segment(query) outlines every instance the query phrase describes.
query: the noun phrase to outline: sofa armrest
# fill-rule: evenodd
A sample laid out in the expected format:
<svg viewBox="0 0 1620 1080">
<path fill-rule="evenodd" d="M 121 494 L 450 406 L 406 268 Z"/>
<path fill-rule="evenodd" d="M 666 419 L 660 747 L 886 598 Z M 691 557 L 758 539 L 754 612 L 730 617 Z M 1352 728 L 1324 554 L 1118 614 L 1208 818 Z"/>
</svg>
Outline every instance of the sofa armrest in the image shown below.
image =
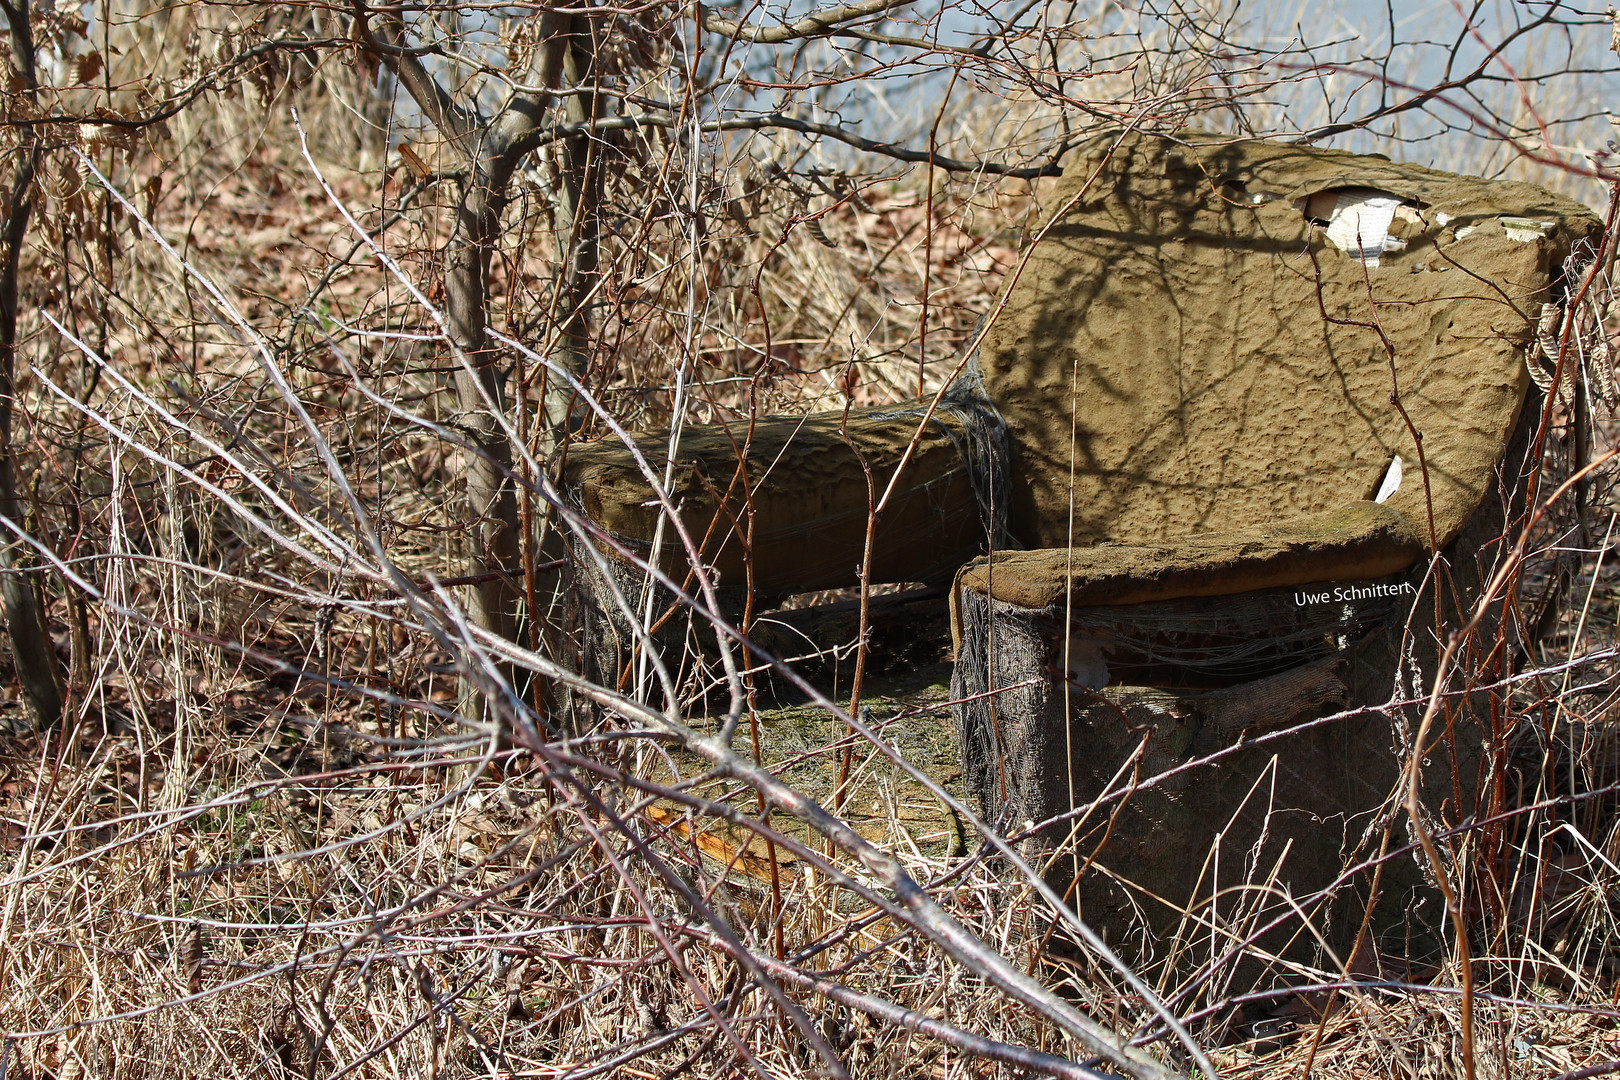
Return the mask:
<svg viewBox="0 0 1620 1080">
<path fill-rule="evenodd" d="M 1023 608 L 1042 608 L 1067 601 L 1077 606 L 1120 605 L 1182 598 L 1215 596 L 1320 582 L 1377 578 L 1407 569 L 1425 550 L 1416 530 L 1403 515 L 1380 504 L 1360 500 L 1338 509 L 1284 523 L 1193 535 L 1154 545 L 1100 545 L 1084 548 L 1000 552 L 964 566 L 956 585 Z"/>
<path fill-rule="evenodd" d="M 892 407 L 812 414 L 759 420 L 749 441 L 748 424 L 690 426 L 684 430 L 677 453 L 672 497 L 687 530 L 724 587 L 746 586 L 750 561 L 756 595 L 770 598 L 858 584 L 872 496 L 863 459 L 879 498 L 921 423 L 924 407 Z M 957 414 L 941 408 L 928 423 L 875 532 L 870 582 L 947 583 L 960 565 L 985 550 L 988 534 L 974 480 L 966 433 Z M 649 557 L 661 510 L 643 473 L 625 446 L 605 441 L 571 449 L 563 473 L 564 494 L 597 525 L 640 557 Z M 679 576 L 688 560 L 676 534 L 665 524 L 660 565 Z M 653 432 L 637 442 L 656 469 L 661 470 L 668 434 Z M 751 503 L 753 536 L 751 551 L 743 542 Z"/>
</svg>

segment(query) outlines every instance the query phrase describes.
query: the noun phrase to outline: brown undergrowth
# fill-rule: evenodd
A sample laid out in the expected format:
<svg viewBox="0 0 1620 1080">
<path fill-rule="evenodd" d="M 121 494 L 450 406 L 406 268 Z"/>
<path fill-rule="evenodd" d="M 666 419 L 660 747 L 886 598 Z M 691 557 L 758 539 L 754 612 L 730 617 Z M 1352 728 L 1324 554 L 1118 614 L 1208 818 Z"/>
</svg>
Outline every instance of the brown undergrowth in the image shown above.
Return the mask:
<svg viewBox="0 0 1620 1080">
<path fill-rule="evenodd" d="M 685 142 L 659 127 L 601 134 L 604 237 L 590 295 L 589 363 L 574 373 L 602 405 L 559 434 L 537 424 L 553 372 L 514 347 L 500 350 L 526 529 L 517 581 L 534 612 L 515 645 L 482 638 L 466 617 L 472 528 L 461 490 L 471 412 L 453 386 L 460 361 L 437 322 L 454 219 L 453 158 L 412 110 L 391 104 L 381 62 L 332 11 L 270 6 L 259 16 L 200 5 L 78 26 L 67 8 L 35 14 L 43 50 L 60 60 L 56 94 L 5 89 L 13 162 L 45 108 L 80 109 L 84 128 L 52 121 L 21 261 L 16 435 L 28 579 L 45 614 L 66 705 L 61 727 L 30 726 L 14 668 L 0 668 L 0 1077 L 811 1076 L 978 1078 L 1106 1068 L 1066 1008 L 1145 1046 L 1135 1075 L 1199 1068 L 1149 1000 L 1165 999 L 1223 1076 L 1463 1076 L 1460 980 L 1453 954 L 1402 955 L 1392 940 L 1286 967 L 1273 985 L 1189 992 L 1174 957 L 1243 940 L 1241 923 L 1152 944 L 1130 976 L 1084 941 L 967 816 L 937 651 L 883 673 L 846 718 L 852 639 L 831 643 L 819 700 L 780 672 L 734 703 L 715 658 L 662 700 L 554 693 L 575 668 L 546 473 L 569 439 L 608 437 L 608 417 L 635 429 L 904 400 L 937 389 L 953 372 L 1042 207 L 1045 180 L 855 158 L 823 143 L 741 131 Z M 1517 717 L 1498 778 L 1513 781 L 1498 824 L 1465 823 L 1443 838 L 1474 935 L 1473 1054 L 1479 1076 L 1571 1077 L 1620 1060 L 1616 943 L 1615 507 L 1607 466 L 1550 502 L 1514 597 L 1512 682 L 1493 689 Z M 1062 141 L 1106 122 L 1244 127 L 1243 109 L 1299 78 L 1233 61 L 1225 8 L 1197 27 L 1108 24 L 1106 33 L 1053 18 L 999 34 L 1010 53 L 923 52 L 956 101 L 916 142 L 944 155 L 1038 168 Z M 570 242 L 563 153 L 549 142 L 519 177 L 488 267 L 490 327 L 550 357 Z M 1590 405 L 1553 408 L 1546 459 L 1558 482 L 1611 447 L 1599 354 L 1613 321 L 1602 303 L 1574 331 Z M 670 7 L 634 10 L 601 50 L 622 99 L 680 101 Z M 808 100 L 848 81 L 847 55 L 812 37 L 803 55 L 749 70 L 747 89 Z M 757 749 L 763 777 L 703 753 L 735 704 L 737 748 Z M 185 106 L 127 136 L 95 132 L 168 93 Z M 862 78 L 916 75 L 918 68 L 880 57 Z M 842 807 L 848 836 L 793 798 Z M 490 724 L 467 705 L 481 694 L 506 709 Z M 928 20 L 906 16 L 884 32 L 923 33 Z M 1017 997 L 1020 974 L 1056 995 Z"/>
</svg>

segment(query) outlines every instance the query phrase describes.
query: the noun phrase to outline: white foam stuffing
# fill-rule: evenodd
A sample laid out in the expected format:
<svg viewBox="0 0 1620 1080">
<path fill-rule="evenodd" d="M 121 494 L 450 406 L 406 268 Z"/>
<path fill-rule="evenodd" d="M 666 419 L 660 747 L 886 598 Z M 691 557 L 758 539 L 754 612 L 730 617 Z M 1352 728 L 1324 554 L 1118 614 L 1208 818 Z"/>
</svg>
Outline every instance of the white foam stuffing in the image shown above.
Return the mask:
<svg viewBox="0 0 1620 1080">
<path fill-rule="evenodd" d="M 1507 237 L 1511 240 L 1521 242 L 1535 241 L 1546 235 L 1553 227 L 1552 223 L 1543 222 L 1532 219 L 1517 217 L 1503 217 L 1501 220 Z"/>
<path fill-rule="evenodd" d="M 1374 501 L 1380 504 L 1384 503 L 1399 490 L 1403 477 L 1403 465 L 1401 457 L 1397 454 L 1392 460 L 1380 485 Z"/>
<path fill-rule="evenodd" d="M 1335 199 L 1328 215 L 1327 238 L 1338 248 L 1359 259 L 1370 268 L 1377 268 L 1382 254 L 1406 247 L 1406 242 L 1389 237 L 1389 229 L 1398 209 L 1402 208 L 1402 199 L 1386 192 L 1368 188 L 1345 188 L 1330 193 Z"/>
</svg>

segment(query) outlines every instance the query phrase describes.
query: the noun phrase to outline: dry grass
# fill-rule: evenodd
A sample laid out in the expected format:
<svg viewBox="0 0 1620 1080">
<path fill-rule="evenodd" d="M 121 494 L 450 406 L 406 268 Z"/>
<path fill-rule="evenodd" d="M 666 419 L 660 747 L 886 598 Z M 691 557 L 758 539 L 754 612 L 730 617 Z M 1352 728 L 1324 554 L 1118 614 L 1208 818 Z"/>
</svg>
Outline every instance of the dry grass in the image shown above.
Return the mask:
<svg viewBox="0 0 1620 1080">
<path fill-rule="evenodd" d="M 29 731 L 12 681 L 1 711 L 15 732 L 0 748 L 0 1077 L 812 1075 L 824 1067 L 782 1000 L 794 1002 L 856 1077 L 1022 1076 L 784 977 L 776 1001 L 717 936 L 728 926 L 751 951 L 990 1040 L 1084 1059 L 1053 1018 L 1019 1005 L 878 900 L 854 857 L 770 807 L 771 843 L 736 820 L 763 811 L 760 794 L 606 712 L 537 744 L 456 719 L 462 691 L 492 647 L 465 632 L 455 590 L 430 588 L 467 564 L 450 354 L 408 283 L 433 291 L 450 226 L 446 187 L 424 185 L 398 147 L 402 138 L 437 162 L 419 119 L 375 93 L 372 72 L 337 50 L 292 56 L 245 96 L 209 93 L 131 146 L 90 145 L 91 158 L 194 268 L 185 272 L 64 146 L 51 151 L 25 271 L 18 441 L 32 486 L 27 530 L 45 545 L 39 587 L 67 676 L 68 730 Z M 1043 183 L 876 166 L 834 149 L 741 132 L 689 148 L 654 130 L 622 137 L 602 202 L 612 210 L 587 383 L 632 428 L 669 421 L 684 369 L 688 422 L 904 399 L 947 379 L 1042 204 Z M 1553 1077 L 1620 1058 L 1613 903 L 1620 839 L 1606 787 L 1615 783 L 1613 496 L 1593 490 L 1588 543 L 1572 544 L 1568 500 L 1555 506 L 1522 591 L 1527 623 L 1555 596 L 1530 661 L 1547 674 L 1517 683 L 1519 787 L 1503 849 L 1456 837 L 1459 879 L 1501 884 L 1501 903 L 1470 910 L 1477 929 L 1475 1041 L 1481 1076 Z M 882 740 L 861 740 L 824 704 L 749 707 L 763 728 L 763 763 L 828 805 L 843 749 L 856 747 L 847 817 L 987 946 L 1123 1032 L 1151 1032 L 1155 1018 L 1121 976 L 1054 926 L 1044 900 L 882 748 L 956 790 L 937 671 L 866 691 Z M 1020 75 L 970 67 L 937 129 L 942 154 L 1030 162 L 1076 126 L 1129 116 L 1223 125 L 1277 87 L 1275 73 L 1212 81 L 1229 27 L 1214 18 L 1185 33 L 1114 23 L 1108 37 L 1075 31 Z M 1255 998 L 1203 997 L 1192 1027 L 1228 1077 L 1461 1076 L 1455 965 L 1376 982 L 1353 957 L 1345 970 L 1300 968 Z M 62 108 L 135 98 L 143 79 L 191 77 L 172 58 L 188 52 L 206 66 L 232 54 L 224 32 L 346 34 L 330 15 L 285 8 L 268 30 L 234 8 L 127 9 L 106 88 L 59 95 Z M 557 291 L 556 162 L 544 153 L 509 208 L 491 271 L 491 326 L 539 348 L 556 334 L 545 318 Z M 340 550 L 359 541 L 324 448 L 375 523 L 382 552 L 421 592 L 390 588 Z M 292 103 L 332 192 L 400 260 L 401 278 L 371 259 L 300 153 Z M 1037 77 L 1085 54 L 1102 70 L 1054 90 Z M 807 84 L 838 67 L 822 41 L 790 73 Z M 714 730 L 697 681 L 680 688 L 697 732 Z M 515 416 L 542 393 L 533 368 L 514 373 Z M 1567 474 L 1574 432 L 1559 430 L 1549 460 Z M 677 197 L 702 185 L 702 234 Z M 1170 996 L 1182 977 L 1168 965 L 1146 972 Z M 1172 1039 L 1155 1038 L 1155 1053 L 1187 1068 Z M 261 343 L 287 388 L 279 393 L 261 362 Z M 669 68 L 635 92 L 671 91 Z"/>
</svg>

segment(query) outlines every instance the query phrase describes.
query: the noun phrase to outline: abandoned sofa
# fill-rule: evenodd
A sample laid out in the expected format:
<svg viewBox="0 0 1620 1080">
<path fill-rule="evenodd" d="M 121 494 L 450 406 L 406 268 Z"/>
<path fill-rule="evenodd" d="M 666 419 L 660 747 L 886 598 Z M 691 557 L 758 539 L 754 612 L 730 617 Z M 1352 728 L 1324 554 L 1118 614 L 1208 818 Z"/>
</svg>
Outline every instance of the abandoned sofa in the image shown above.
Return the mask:
<svg viewBox="0 0 1620 1080">
<path fill-rule="evenodd" d="M 746 444 L 746 425 L 686 431 L 675 459 L 681 515 L 726 589 L 767 598 L 856 583 L 866 533 L 869 466 L 881 492 L 912 437 L 920 442 L 875 533 L 871 582 L 950 580 L 956 660 L 953 688 L 966 783 L 1010 832 L 1043 822 L 1190 757 L 1351 704 L 1378 705 L 1422 686 L 1424 656 L 1432 667 L 1436 587 L 1443 614 L 1464 604 L 1520 492 L 1536 324 L 1563 296 L 1565 265 L 1602 226 L 1585 207 L 1527 184 L 1477 180 L 1348 153 L 1182 132 L 1100 136 L 1073 154 L 1044 202 L 1054 212 L 968 370 L 925 424 L 923 405 L 762 421 Z M 1216 922 L 1285 886 L 1299 892 L 1332 880 L 1388 805 L 1407 728 L 1398 713 L 1371 711 L 1226 758 L 1220 767 L 1036 831 L 1049 847 L 1067 841 L 1085 915 L 1118 932 L 1191 917 Z M 574 501 L 619 546 L 678 573 L 688 565 L 666 527 L 662 551 L 651 550 L 658 512 L 624 449 L 600 443 L 573 451 L 564 479 Z M 636 596 L 646 576 L 615 555 L 610 570 Z M 623 657 L 629 642 L 603 605 L 599 631 Z M 1221 891 L 1248 877 L 1271 883 L 1269 894 Z"/>
</svg>

